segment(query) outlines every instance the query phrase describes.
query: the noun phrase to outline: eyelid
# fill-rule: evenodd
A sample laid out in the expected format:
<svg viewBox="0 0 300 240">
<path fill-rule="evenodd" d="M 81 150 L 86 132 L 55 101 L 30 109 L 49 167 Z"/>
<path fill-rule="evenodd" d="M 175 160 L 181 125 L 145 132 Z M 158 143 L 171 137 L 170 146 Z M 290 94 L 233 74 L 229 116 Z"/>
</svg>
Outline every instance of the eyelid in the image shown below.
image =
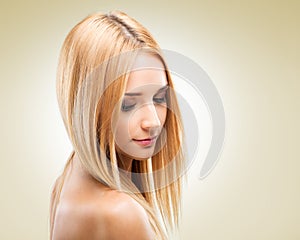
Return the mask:
<svg viewBox="0 0 300 240">
<path fill-rule="evenodd" d="M 124 97 L 122 101 L 122 104 L 127 103 L 128 104 L 135 103 L 136 102 L 136 98 L 134 97 Z"/>
<path fill-rule="evenodd" d="M 121 110 L 125 112 L 128 111 L 129 111 L 137 104 L 135 100 L 135 98 L 129 97 L 125 97 L 122 102 L 121 105 Z"/>
<path fill-rule="evenodd" d="M 157 94 L 153 97 L 153 101 L 154 101 L 159 104 L 166 104 L 167 102 L 167 91 L 163 91 L 163 92 Z"/>
<path fill-rule="evenodd" d="M 122 103 L 121 110 L 125 112 L 129 111 L 133 109 L 135 107 L 136 103 L 129 105 L 125 105 L 127 104 Z"/>
</svg>

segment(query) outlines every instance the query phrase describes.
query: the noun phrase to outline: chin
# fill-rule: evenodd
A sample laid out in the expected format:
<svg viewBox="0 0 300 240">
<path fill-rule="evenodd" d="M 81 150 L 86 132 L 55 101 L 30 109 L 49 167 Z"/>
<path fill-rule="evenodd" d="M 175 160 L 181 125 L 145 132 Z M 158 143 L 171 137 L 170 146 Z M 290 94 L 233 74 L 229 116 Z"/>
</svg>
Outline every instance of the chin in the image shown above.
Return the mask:
<svg viewBox="0 0 300 240">
<path fill-rule="evenodd" d="M 155 155 L 154 152 L 155 151 L 150 151 L 152 152 L 137 154 L 133 154 L 135 155 L 131 157 L 136 160 L 144 161 L 150 158 Z"/>
<path fill-rule="evenodd" d="M 132 155 L 132 158 L 136 160 L 143 161 L 144 161 L 150 158 L 154 155 L 152 150 L 151 153 L 138 154 L 138 155 L 136 154 Z"/>
</svg>

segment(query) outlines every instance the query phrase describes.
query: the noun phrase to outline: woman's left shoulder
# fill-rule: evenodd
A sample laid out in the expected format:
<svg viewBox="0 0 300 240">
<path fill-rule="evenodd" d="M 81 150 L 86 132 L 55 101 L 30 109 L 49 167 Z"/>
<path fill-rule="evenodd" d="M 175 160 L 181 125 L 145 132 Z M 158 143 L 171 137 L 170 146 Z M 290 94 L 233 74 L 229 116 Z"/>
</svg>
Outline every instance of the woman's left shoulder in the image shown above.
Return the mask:
<svg viewBox="0 0 300 240">
<path fill-rule="evenodd" d="M 130 196 L 128 194 L 116 191 L 111 191 L 106 197 L 106 201 L 105 205 L 107 205 L 106 210 L 104 215 L 107 226 L 105 235 L 109 236 L 109 239 L 143 239 L 147 240 L 154 239 L 154 234 L 148 218 L 148 216 L 144 208 L 134 199 Z"/>
</svg>

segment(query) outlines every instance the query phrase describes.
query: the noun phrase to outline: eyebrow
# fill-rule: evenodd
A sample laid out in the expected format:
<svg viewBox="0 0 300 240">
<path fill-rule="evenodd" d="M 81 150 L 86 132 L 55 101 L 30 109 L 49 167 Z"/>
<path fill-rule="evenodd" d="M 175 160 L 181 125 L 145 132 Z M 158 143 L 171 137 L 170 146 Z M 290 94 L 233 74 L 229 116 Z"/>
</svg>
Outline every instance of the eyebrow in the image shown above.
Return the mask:
<svg viewBox="0 0 300 240">
<path fill-rule="evenodd" d="M 129 92 L 124 94 L 126 95 L 124 96 L 140 96 L 143 94 L 139 92 Z M 170 86 L 168 84 L 164 86 L 157 91 L 157 93 L 161 92 L 168 88 Z"/>
</svg>

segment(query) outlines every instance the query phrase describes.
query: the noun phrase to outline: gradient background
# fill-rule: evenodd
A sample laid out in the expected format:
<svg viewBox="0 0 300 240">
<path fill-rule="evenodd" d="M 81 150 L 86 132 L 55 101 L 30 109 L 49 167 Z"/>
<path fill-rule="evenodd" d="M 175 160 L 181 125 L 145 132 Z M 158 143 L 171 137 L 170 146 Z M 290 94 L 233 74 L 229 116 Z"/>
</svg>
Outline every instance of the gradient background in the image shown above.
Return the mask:
<svg viewBox="0 0 300 240">
<path fill-rule="evenodd" d="M 24 239 L 39 240 L 48 238 L 48 212 L 50 189 L 70 152 L 71 148 L 60 117 L 56 100 L 55 85 L 56 68 L 59 51 L 65 36 L 76 23 L 92 12 L 119 9 L 134 17 L 150 30 L 163 48 L 173 50 L 192 58 L 208 73 L 222 97 L 226 115 L 226 139 L 219 162 L 209 176 L 202 181 L 197 179 L 198 169 L 190 171 L 189 185 L 185 187 L 181 239 L 230 240 L 293 240 L 300 239 L 300 190 L 299 135 L 300 45 L 300 4 L 298 0 L 280 1 L 232 1 L 157 1 L 79 1 L 14 0 L 1 2 L 0 11 L 1 36 L 0 41 L 1 116 L 0 215 L 0 239 Z"/>
</svg>

